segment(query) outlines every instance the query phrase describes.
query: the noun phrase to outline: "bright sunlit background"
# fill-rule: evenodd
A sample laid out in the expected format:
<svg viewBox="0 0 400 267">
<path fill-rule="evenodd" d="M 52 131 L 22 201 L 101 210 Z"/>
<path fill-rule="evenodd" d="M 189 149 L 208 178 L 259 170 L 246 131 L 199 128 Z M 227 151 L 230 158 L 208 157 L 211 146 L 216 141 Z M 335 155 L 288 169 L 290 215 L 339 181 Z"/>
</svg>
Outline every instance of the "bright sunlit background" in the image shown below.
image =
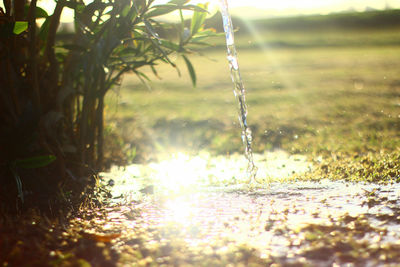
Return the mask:
<svg viewBox="0 0 400 267">
<path fill-rule="evenodd" d="M 245 1 L 239 0 L 228 0 L 228 2 L 232 15 L 247 18 L 260 18 L 286 16 L 312 14 L 325 14 L 333 12 L 350 11 L 362 11 L 372 9 L 381 9 L 400 8 L 400 1 L 394 0 L 327 0 L 323 1 L 305 0 L 296 0 L 298 1 L 291 0 L 271 1 L 249 0 Z M 219 0 L 210 1 L 194 0 L 191 3 L 201 3 L 208 2 L 216 8 L 215 6 L 218 5 Z M 169 2 L 166 0 L 156 0 L 155 4 Z"/>
<path fill-rule="evenodd" d="M 323 1 L 305 0 L 291 0 L 271 1 L 249 0 L 245 1 L 239 0 L 228 0 L 232 15 L 244 18 L 262 18 L 286 16 L 313 14 L 326 14 L 334 12 L 349 11 L 361 11 L 375 9 L 381 9 L 400 8 L 400 1 L 396 0 L 327 0 Z M 37 4 L 51 13 L 55 6 L 55 1 L 49 0 L 39 0 Z M 218 6 L 218 0 L 209 1 L 205 0 L 195 0 L 191 1 L 192 4 L 210 2 L 211 6 L 210 10 L 216 10 Z M 63 21 L 68 22 L 72 21 L 73 14 L 71 9 L 66 8 L 63 12 Z M 163 4 L 169 1 L 167 0 L 156 0 L 153 4 Z"/>
</svg>

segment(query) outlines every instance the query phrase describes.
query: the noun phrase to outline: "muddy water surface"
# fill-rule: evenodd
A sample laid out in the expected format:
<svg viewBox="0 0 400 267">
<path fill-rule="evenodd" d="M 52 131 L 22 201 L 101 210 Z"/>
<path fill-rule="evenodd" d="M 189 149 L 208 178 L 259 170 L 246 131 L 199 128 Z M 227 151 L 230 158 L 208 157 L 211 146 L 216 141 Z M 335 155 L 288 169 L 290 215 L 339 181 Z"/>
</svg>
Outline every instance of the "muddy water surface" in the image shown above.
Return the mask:
<svg viewBox="0 0 400 267">
<path fill-rule="evenodd" d="M 124 170 L 116 170 L 103 176 L 113 184 L 113 194 L 116 202 L 123 201 L 124 205 L 118 210 L 110 213 L 110 220 L 125 226 L 121 230 L 124 234 L 119 244 L 121 248 L 131 243 L 133 248 L 142 252 L 141 246 L 150 246 L 149 251 L 158 251 L 157 246 L 168 244 L 168 251 L 154 252 L 159 263 L 183 265 L 197 263 L 191 256 L 211 258 L 217 255 L 219 260 L 213 264 L 224 266 L 229 263 L 236 264 L 243 258 L 223 256 L 237 253 L 245 248 L 249 255 L 244 261 L 262 265 L 270 263 L 327 266 L 349 264 L 364 266 L 390 265 L 396 266 L 400 261 L 400 184 L 379 185 L 325 180 L 315 182 L 290 180 L 291 174 L 304 172 L 311 169 L 311 165 L 302 156 L 290 156 L 281 151 L 255 156 L 259 167 L 258 180 L 265 183 L 251 188 L 245 183 L 246 177 L 234 176 L 246 168 L 246 162 L 241 162 L 240 157 L 227 157 L 214 158 L 207 156 L 192 158 L 182 155 L 170 160 L 149 166 L 133 165 Z M 135 240 L 144 233 L 146 241 L 140 246 Z M 174 248 L 189 257 L 181 256 L 176 260 Z"/>
</svg>

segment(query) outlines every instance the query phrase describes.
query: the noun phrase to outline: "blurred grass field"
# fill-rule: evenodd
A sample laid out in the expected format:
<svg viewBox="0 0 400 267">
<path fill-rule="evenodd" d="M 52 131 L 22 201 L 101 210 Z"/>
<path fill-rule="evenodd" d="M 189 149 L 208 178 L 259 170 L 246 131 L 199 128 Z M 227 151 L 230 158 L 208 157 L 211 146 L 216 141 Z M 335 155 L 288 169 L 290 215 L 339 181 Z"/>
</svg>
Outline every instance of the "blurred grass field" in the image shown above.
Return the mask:
<svg viewBox="0 0 400 267">
<path fill-rule="evenodd" d="M 305 31 L 286 31 L 281 35 L 277 32 L 260 32 L 256 35 L 237 35 L 237 47 L 242 77 L 247 90 L 248 120 L 253 132 L 253 149 L 257 152 L 279 148 L 290 152 L 307 154 L 315 158 L 337 159 L 339 154 L 354 157 L 372 156 L 372 162 L 378 162 L 383 154 L 400 159 L 400 45 L 394 45 L 400 37 L 400 31 L 394 28 L 380 30 L 346 31 L 309 32 Z M 217 48 L 202 51 L 203 56 L 193 55 L 192 62 L 197 72 L 198 82 L 196 89 L 192 87 L 186 68 L 181 60 L 176 60 L 182 71 L 181 78 L 171 66 L 161 65 L 157 67 L 160 79 L 155 78 L 150 69 L 145 73 L 154 79 L 146 86 L 135 76 L 126 76 L 120 88 L 108 96 L 107 117 L 110 127 L 118 130 L 126 141 L 132 142 L 131 147 L 137 147 L 138 159 L 154 158 L 160 152 L 176 151 L 197 152 L 204 149 L 220 155 L 243 151 L 237 116 L 236 105 L 226 57 L 226 51 L 219 45 L 224 39 L 213 40 Z M 297 45 L 275 47 L 265 45 L 274 38 L 282 43 Z"/>
</svg>

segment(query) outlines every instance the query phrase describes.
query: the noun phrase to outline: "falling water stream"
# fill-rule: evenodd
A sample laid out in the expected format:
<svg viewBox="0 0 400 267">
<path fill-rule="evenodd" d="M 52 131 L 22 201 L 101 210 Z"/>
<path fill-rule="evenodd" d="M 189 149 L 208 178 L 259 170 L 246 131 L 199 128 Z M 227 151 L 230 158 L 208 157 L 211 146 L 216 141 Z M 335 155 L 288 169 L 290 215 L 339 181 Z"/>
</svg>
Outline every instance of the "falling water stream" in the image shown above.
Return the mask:
<svg viewBox="0 0 400 267">
<path fill-rule="evenodd" d="M 229 11 L 227 0 L 220 0 L 220 5 L 223 21 L 224 30 L 226 38 L 227 52 L 227 58 L 229 63 L 231 74 L 232 81 L 234 85 L 234 93 L 237 100 L 238 104 L 239 121 L 242 129 L 242 140 L 244 144 L 245 148 L 245 155 L 248 161 L 248 165 L 247 172 L 250 179 L 250 183 L 255 182 L 256 172 L 257 174 L 257 168 L 254 163 L 252 149 L 252 133 L 250 128 L 247 122 L 247 118 L 246 91 L 241 77 L 235 45 L 234 41 L 234 37 L 233 26 L 231 18 Z"/>
</svg>

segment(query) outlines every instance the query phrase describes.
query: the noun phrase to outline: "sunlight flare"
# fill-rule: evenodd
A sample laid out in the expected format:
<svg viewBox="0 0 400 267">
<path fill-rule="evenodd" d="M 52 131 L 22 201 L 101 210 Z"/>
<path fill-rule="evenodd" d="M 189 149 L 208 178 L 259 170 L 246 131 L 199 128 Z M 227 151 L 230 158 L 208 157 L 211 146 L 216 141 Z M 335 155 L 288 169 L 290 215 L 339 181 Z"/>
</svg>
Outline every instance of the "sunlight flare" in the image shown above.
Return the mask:
<svg viewBox="0 0 400 267">
<path fill-rule="evenodd" d="M 207 161 L 200 157 L 191 157 L 183 153 L 177 153 L 169 159 L 160 162 L 151 166 L 155 170 L 155 174 L 160 185 L 165 188 L 172 191 L 178 191 L 182 189 L 190 186 L 194 186 L 199 184 L 201 177 L 205 170 L 207 165 Z"/>
<path fill-rule="evenodd" d="M 189 193 L 201 188 L 205 188 L 210 186 L 219 187 L 235 186 L 244 187 L 248 186 L 249 178 L 246 172 L 247 168 L 247 160 L 240 154 L 235 154 L 228 156 L 218 156 L 214 157 L 209 154 L 204 152 L 194 156 L 179 152 L 157 163 L 152 163 L 148 166 L 151 170 L 149 174 L 156 188 L 162 191 L 173 194 L 184 193 Z M 305 156 L 299 155 L 290 155 L 284 151 L 274 151 L 261 154 L 255 154 L 255 162 L 259 168 L 256 179 L 260 182 L 259 188 L 268 187 L 270 182 L 287 180 L 294 174 L 308 171 L 312 168 L 312 164 L 308 162 Z"/>
</svg>

